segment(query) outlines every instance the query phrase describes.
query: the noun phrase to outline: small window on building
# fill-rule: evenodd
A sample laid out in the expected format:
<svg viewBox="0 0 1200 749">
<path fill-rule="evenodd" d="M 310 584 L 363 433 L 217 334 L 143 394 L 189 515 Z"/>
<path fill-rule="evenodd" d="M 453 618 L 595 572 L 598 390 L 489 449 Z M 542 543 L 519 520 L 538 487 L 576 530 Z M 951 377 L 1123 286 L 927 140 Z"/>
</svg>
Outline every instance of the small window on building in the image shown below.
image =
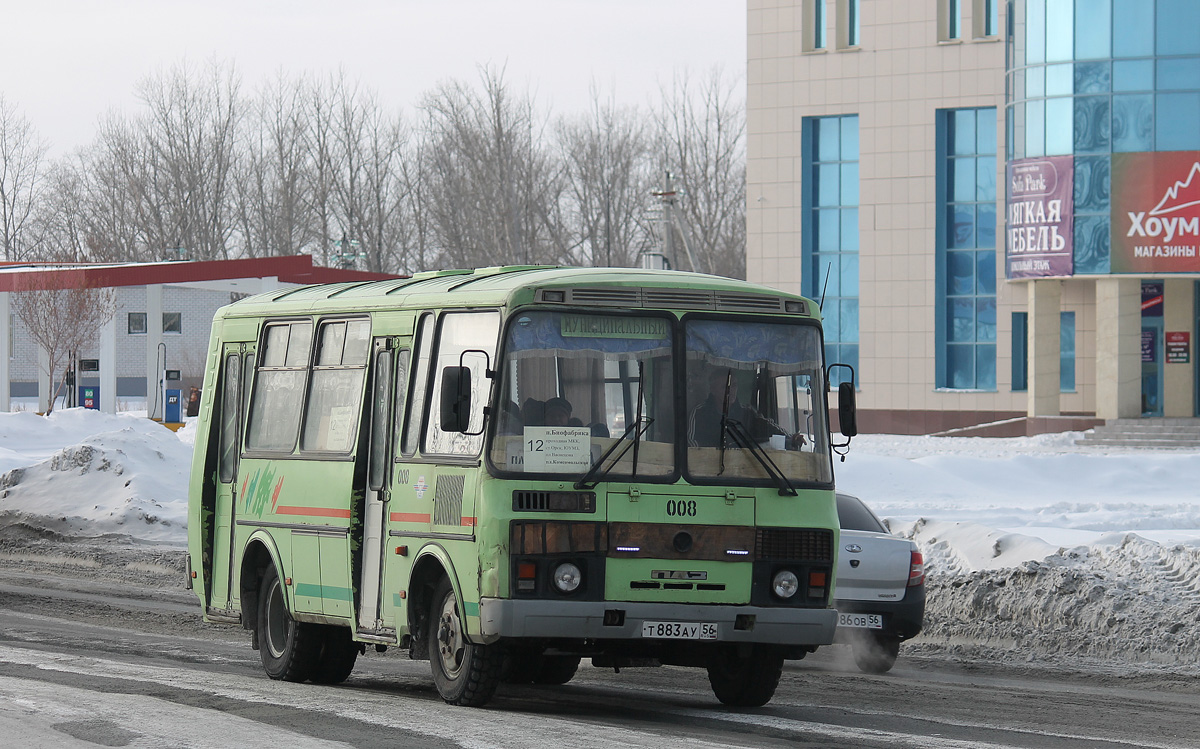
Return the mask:
<svg viewBox="0 0 1200 749">
<path fill-rule="evenodd" d="M 961 36 L 961 0 L 939 0 L 938 7 L 938 41 L 944 41 L 960 40 Z"/>
<path fill-rule="evenodd" d="M 168 312 L 163 314 L 163 333 L 182 333 L 181 313 L 177 312 Z"/>
<path fill-rule="evenodd" d="M 837 0 L 836 10 L 837 14 L 837 44 L 839 49 L 856 48 L 860 43 L 860 0 Z"/>
<path fill-rule="evenodd" d="M 1060 391 L 1065 392 L 1076 392 L 1075 370 L 1075 312 L 1071 311 L 1060 312 Z"/>
<path fill-rule="evenodd" d="M 1027 391 L 1028 387 L 1027 374 L 1027 355 L 1028 345 L 1027 332 L 1028 314 L 1024 312 L 1013 312 L 1012 317 L 1012 388 L 1013 392 L 1022 391 Z"/>
<path fill-rule="evenodd" d="M 130 312 L 128 315 L 128 333 L 132 335 L 137 334 L 147 334 L 147 314 L 144 312 Z"/>
<path fill-rule="evenodd" d="M 807 52 L 826 49 L 826 29 L 825 6 L 826 0 L 803 0 L 802 49 Z"/>
<path fill-rule="evenodd" d="M 1002 0 L 973 0 L 973 35 L 976 39 L 995 37 L 999 35 L 999 8 Z"/>
</svg>

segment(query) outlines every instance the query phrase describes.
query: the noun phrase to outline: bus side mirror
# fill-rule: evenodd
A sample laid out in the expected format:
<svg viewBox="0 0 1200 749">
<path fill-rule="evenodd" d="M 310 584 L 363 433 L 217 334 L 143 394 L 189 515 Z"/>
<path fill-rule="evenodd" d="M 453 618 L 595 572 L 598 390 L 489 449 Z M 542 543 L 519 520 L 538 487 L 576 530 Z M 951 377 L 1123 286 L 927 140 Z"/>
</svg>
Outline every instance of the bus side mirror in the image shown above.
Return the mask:
<svg viewBox="0 0 1200 749">
<path fill-rule="evenodd" d="M 841 433 L 847 437 L 855 437 L 858 433 L 856 415 L 856 397 L 854 384 L 850 382 L 841 382 L 838 389 L 838 416 Z"/>
<path fill-rule="evenodd" d="M 446 366 L 442 372 L 442 383 L 440 395 L 440 427 L 443 432 L 466 433 L 469 428 L 471 409 L 471 371 L 469 367 L 461 366 Z"/>
</svg>

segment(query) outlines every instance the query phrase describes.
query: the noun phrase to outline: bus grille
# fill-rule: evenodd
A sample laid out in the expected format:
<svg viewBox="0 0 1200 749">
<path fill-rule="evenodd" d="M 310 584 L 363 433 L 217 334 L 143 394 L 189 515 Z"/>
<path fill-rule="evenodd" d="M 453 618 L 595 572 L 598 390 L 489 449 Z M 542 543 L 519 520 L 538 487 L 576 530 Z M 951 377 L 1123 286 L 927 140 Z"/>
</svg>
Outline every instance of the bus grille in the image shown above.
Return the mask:
<svg viewBox="0 0 1200 749">
<path fill-rule="evenodd" d="M 513 492 L 513 510 L 519 512 L 571 512 L 594 513 L 596 508 L 595 492 L 561 492 L 518 490 Z"/>
<path fill-rule="evenodd" d="M 802 529 L 758 528 L 756 534 L 755 559 L 798 560 L 831 562 L 833 558 L 832 549 L 833 533 L 826 529 Z"/>
</svg>

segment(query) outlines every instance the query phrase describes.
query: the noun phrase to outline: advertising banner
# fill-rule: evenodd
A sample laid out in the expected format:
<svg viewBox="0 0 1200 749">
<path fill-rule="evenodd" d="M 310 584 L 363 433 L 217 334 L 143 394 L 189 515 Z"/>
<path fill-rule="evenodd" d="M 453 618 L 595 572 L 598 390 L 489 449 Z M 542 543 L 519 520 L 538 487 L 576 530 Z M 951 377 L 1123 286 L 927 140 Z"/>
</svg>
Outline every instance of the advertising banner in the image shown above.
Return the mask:
<svg viewBox="0 0 1200 749">
<path fill-rule="evenodd" d="M 1055 276 L 1071 276 L 1073 271 L 1073 156 L 1053 156 L 1033 159 L 1014 160 L 1007 164 L 1006 249 L 1006 277 L 1010 279 Z"/>
<path fill-rule="evenodd" d="M 1115 153 L 1112 158 L 1111 187 L 1111 272 L 1116 273 L 1200 273 L 1200 259 L 1196 250 L 1200 242 L 1200 151 L 1183 152 Z"/>
</svg>

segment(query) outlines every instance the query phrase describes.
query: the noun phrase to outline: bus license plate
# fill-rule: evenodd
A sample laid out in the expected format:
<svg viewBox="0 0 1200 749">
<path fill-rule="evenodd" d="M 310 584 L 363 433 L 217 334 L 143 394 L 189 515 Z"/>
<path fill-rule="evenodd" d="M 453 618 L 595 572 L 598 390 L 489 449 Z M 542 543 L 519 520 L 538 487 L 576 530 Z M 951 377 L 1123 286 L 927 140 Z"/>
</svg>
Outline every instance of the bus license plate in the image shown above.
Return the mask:
<svg viewBox="0 0 1200 749">
<path fill-rule="evenodd" d="M 718 633 L 717 625 L 712 623 L 644 621 L 642 625 L 642 638 L 659 638 L 713 640 L 717 639 Z"/>
<path fill-rule="evenodd" d="M 839 613 L 838 624 L 839 627 L 874 629 L 883 629 L 882 615 L 878 614 L 859 614 Z"/>
</svg>

